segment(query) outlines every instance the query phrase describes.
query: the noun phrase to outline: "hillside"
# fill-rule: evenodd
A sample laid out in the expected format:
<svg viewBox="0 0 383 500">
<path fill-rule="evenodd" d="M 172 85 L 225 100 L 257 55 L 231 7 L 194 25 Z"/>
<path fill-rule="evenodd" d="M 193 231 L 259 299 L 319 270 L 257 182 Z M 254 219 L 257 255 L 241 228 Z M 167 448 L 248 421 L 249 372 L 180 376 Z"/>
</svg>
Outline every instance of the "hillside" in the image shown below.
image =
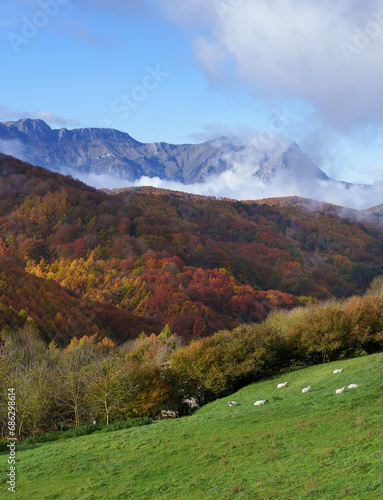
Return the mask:
<svg viewBox="0 0 383 500">
<path fill-rule="evenodd" d="M 331 215 L 340 216 L 355 222 L 361 222 L 382 227 L 383 211 L 383 205 L 379 205 L 368 209 L 360 210 L 342 207 L 338 205 L 331 204 L 297 196 L 288 196 L 290 197 L 266 198 L 258 201 L 267 205 L 279 207 L 287 207 L 291 206 L 302 207 L 310 211 L 321 212 Z M 253 203 L 250 199 L 247 203 Z"/>
<path fill-rule="evenodd" d="M 75 295 L 94 304 L 101 322 L 119 340 L 137 336 L 142 330 L 147 333 L 158 332 L 167 324 L 173 332 L 187 339 L 209 335 L 220 329 L 230 329 L 244 322 L 261 321 L 273 310 L 292 308 L 312 298 L 345 297 L 364 292 L 374 277 L 383 273 L 383 231 L 381 227 L 342 218 L 340 214 L 312 210 L 296 205 L 279 206 L 256 202 L 247 203 L 152 190 L 123 190 L 115 194 L 95 190 L 78 181 L 2 155 L 0 159 L 0 233 L 5 254 L 12 256 L 18 268 L 41 279 L 52 280 Z M 33 309 L 25 298 L 24 311 L 32 316 Z M 88 333 L 75 328 L 73 335 Z M 17 297 L 8 296 L 8 300 L 17 301 Z"/>
<path fill-rule="evenodd" d="M 192 416 L 170 421 L 161 421 L 149 426 L 106 434 L 100 433 L 64 441 L 20 447 L 16 498 L 43 499 L 127 498 L 154 499 L 188 498 L 193 499 L 275 499 L 320 498 L 337 499 L 346 497 L 361 500 L 382 497 L 383 487 L 380 470 L 383 443 L 381 429 L 383 397 L 383 353 L 370 356 L 307 368 L 268 379 L 246 387 L 228 398 L 218 400 L 203 407 Z M 335 395 L 335 390 L 350 383 L 358 383 L 360 388 Z M 269 399 L 269 405 L 253 407 L 254 400 Z M 277 383 L 289 381 L 286 389 L 276 389 Z M 310 384 L 313 391 L 303 395 L 300 390 Z M 333 368 L 344 368 L 343 374 L 332 375 Z M 239 406 L 229 407 L 228 400 L 236 400 Z M 3 464 L 1 477 L 5 477 Z"/>
<path fill-rule="evenodd" d="M 383 218 L 383 205 L 378 205 L 378 206 L 367 209 L 363 211 L 366 215 L 366 216 L 370 218 L 375 219 L 378 224 L 382 224 Z"/>
</svg>

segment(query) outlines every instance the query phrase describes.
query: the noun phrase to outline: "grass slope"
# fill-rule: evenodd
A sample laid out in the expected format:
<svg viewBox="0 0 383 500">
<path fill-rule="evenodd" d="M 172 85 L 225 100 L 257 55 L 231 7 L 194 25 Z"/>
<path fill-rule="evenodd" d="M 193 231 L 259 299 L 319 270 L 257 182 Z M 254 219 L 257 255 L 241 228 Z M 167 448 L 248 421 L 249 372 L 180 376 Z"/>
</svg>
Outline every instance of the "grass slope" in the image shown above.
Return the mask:
<svg viewBox="0 0 383 500">
<path fill-rule="evenodd" d="M 19 499 L 209 499 L 329 499 L 353 498 L 360 499 L 383 498 L 383 479 L 382 474 L 383 452 L 382 418 L 383 414 L 383 353 L 366 357 L 307 368 L 265 380 L 247 387 L 232 396 L 207 405 L 190 417 L 156 423 L 150 426 L 104 434 L 97 434 L 69 440 L 38 445 L 22 446 L 17 452 L 17 493 L 12 497 Z M 9 468 L 4 466 L 7 455 L 1 455 L 0 498 L 9 498 L 4 477 Z M 335 395 L 335 390 L 351 383 L 360 384 L 360 388 Z M 254 400 L 268 399 L 270 404 L 259 407 L 253 407 Z M 344 373 L 337 375 L 331 374 L 334 368 L 344 368 Z M 276 384 L 289 381 L 288 388 L 277 389 Z M 313 392 L 302 394 L 301 389 L 310 384 Z M 228 400 L 237 400 L 238 407 L 228 407 Z"/>
</svg>

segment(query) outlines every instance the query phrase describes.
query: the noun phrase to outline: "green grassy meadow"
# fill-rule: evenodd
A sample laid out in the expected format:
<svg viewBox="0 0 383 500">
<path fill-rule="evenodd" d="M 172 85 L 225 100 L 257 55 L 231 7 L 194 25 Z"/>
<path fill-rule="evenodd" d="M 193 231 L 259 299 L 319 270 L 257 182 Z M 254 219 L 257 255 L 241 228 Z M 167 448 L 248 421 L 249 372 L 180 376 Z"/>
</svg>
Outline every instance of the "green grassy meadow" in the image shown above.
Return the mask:
<svg viewBox="0 0 383 500">
<path fill-rule="evenodd" d="M 311 367 L 279 375 L 246 387 L 231 396 L 206 405 L 190 417 L 157 422 L 151 425 L 109 433 L 99 433 L 63 441 L 20 446 L 17 451 L 17 494 L 7 492 L 6 475 L 9 470 L 6 453 L 0 454 L 0 498 L 33 499 L 219 499 L 334 499 L 351 498 L 360 499 L 383 498 L 383 353 L 370 356 Z M 359 388 L 335 395 L 335 390 L 351 383 L 361 384 Z M 269 399 L 268 405 L 256 407 L 252 404 L 259 399 Z M 311 385 L 313 391 L 302 395 L 301 388 Z M 276 384 L 289 381 L 289 387 L 277 389 Z M 334 368 L 345 368 L 342 374 L 332 375 Z M 235 399 L 239 406 L 229 407 L 227 402 Z"/>
</svg>

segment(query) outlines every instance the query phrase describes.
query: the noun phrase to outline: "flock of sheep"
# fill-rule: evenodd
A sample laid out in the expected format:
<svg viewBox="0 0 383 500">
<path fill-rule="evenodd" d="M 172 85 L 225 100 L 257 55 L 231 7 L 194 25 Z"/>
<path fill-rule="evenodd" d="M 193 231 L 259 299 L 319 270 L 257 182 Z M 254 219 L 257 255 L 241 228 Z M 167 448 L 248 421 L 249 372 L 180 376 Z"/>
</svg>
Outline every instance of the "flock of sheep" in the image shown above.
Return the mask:
<svg viewBox="0 0 383 500">
<path fill-rule="evenodd" d="M 266 399 L 262 400 L 259 400 L 254 403 L 254 406 L 260 406 L 270 402 Z M 288 386 L 288 382 L 283 382 L 285 383 L 279 383 L 277 386 L 278 389 L 280 389 Z M 347 389 L 355 389 L 359 387 L 361 387 L 357 384 L 351 384 L 349 385 L 348 385 Z M 306 393 L 311 391 L 311 387 L 309 384 L 309 386 L 302 389 L 302 393 Z M 335 393 L 338 394 L 342 393 L 346 390 L 346 386 L 343 386 L 345 387 L 336 390 Z M 333 371 L 333 374 L 339 374 L 343 372 L 343 369 L 337 369 Z M 234 401 L 229 401 L 228 405 L 231 406 L 237 406 L 238 403 Z"/>
</svg>

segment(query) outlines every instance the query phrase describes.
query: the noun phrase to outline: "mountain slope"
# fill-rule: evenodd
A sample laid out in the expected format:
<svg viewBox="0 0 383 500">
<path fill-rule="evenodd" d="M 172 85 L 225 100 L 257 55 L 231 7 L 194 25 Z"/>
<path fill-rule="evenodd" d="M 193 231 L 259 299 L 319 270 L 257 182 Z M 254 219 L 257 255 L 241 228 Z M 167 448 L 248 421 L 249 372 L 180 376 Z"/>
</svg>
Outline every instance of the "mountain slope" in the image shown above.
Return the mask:
<svg viewBox="0 0 383 500">
<path fill-rule="evenodd" d="M 236 165 L 246 165 L 247 172 L 267 182 L 281 173 L 299 181 L 328 180 L 329 178 L 302 153 L 297 145 L 285 140 L 274 138 L 264 142 L 260 139 L 246 142 L 233 138 L 223 138 L 198 144 L 171 145 L 163 142 L 143 144 L 135 140 L 128 134 L 112 129 L 89 128 L 70 130 L 65 129 L 53 130 L 42 120 L 23 119 L 15 122 L 0 123 L 0 150 L 34 164 L 40 165 L 51 170 L 66 173 L 99 174 L 106 174 L 122 179 L 133 181 L 145 176 L 187 183 L 200 182 L 210 175 L 222 172 Z M 238 175 L 244 175 L 239 170 Z"/>
<path fill-rule="evenodd" d="M 276 307 L 292 307 L 298 303 L 296 298 L 278 291 L 270 292 L 256 290 L 230 275 L 226 270 L 217 270 L 214 260 L 202 268 L 193 266 L 192 258 L 186 266 L 177 249 L 177 239 L 166 240 L 171 231 L 184 231 L 182 220 L 167 220 L 160 213 L 154 214 L 144 205 L 152 199 L 130 200 L 127 204 L 122 197 L 107 195 L 70 178 L 22 162 L 0 154 L 0 233 L 3 237 L 4 255 L 12 255 L 22 270 L 43 280 L 54 280 L 65 289 L 69 289 L 78 297 L 92 301 L 95 313 L 104 328 L 109 328 L 119 341 L 138 336 L 141 331 L 158 333 L 167 323 L 182 337 L 209 335 L 219 328 L 230 328 L 237 325 L 241 315 L 261 320 Z M 26 312 L 36 318 L 36 309 L 29 302 L 34 293 L 26 293 L 22 306 Z M 161 202 L 160 209 L 174 217 L 176 208 Z M 243 294 L 245 303 L 241 306 L 237 294 Z M 150 234 L 145 234 L 146 217 Z M 10 296 L 14 307 L 17 296 Z M 74 329 L 72 335 L 85 334 Z M 225 302 L 232 299 L 229 311 Z M 17 326 L 5 319 L 5 325 Z M 196 234 L 193 226 L 191 234 Z"/>
<path fill-rule="evenodd" d="M 270 206 L 261 202 L 245 203 L 145 188 L 121 190 L 117 195 L 99 191 L 71 178 L 0 155 L 0 232 L 6 252 L 11 252 L 22 271 L 46 280 L 52 280 L 82 298 L 97 304 L 97 314 L 105 329 L 109 327 L 119 340 L 139 335 L 142 322 L 146 323 L 144 331 L 159 331 L 168 324 L 172 331 L 185 338 L 207 336 L 220 329 L 231 329 L 243 322 L 259 322 L 275 309 L 289 309 L 314 298 L 344 297 L 365 292 L 372 280 L 383 272 L 383 233 L 381 228 L 341 218 L 341 213 L 310 210 L 298 205 Z"/>
<path fill-rule="evenodd" d="M 205 170 L 212 166 L 217 156 L 217 149 L 212 144 L 206 143 L 195 145 L 172 145 L 164 143 L 143 144 L 135 140 L 127 134 L 113 129 L 97 129 L 93 128 L 72 130 L 62 129 L 53 131 L 43 120 L 34 120 L 27 119 L 14 122 L 7 122 L 0 125 L 0 137 L 4 149 L 7 142 L 13 141 L 13 147 L 20 145 L 20 154 L 21 159 L 40 165 L 52 170 L 72 169 L 81 173 L 109 174 L 119 178 L 133 180 L 145 175 L 152 177 L 157 176 L 161 178 L 176 180 L 183 182 L 190 182 L 199 178 Z"/>
<path fill-rule="evenodd" d="M 383 353 L 297 370 L 250 385 L 231 396 L 206 405 L 191 416 L 173 420 L 160 421 L 148 426 L 106 434 L 102 432 L 79 438 L 35 445 L 21 445 L 22 466 L 19 471 L 17 490 L 20 498 L 39 499 L 43 497 L 66 499 L 105 498 L 151 498 L 229 499 L 233 498 L 271 500 L 306 498 L 350 498 L 365 500 L 382 498 L 383 488 L 380 471 L 383 440 L 381 434 Z M 336 395 L 334 390 L 350 383 L 360 384 L 361 388 Z M 269 399 L 269 405 L 257 407 L 252 406 L 257 399 Z M 302 395 L 301 389 L 311 383 L 313 391 Z M 277 384 L 289 380 L 289 386 L 282 390 L 276 388 Z M 341 375 L 333 375 L 332 370 L 340 367 L 345 369 Z M 228 400 L 238 401 L 238 407 L 228 407 Z"/>
<path fill-rule="evenodd" d="M 366 219 L 370 219 L 375 221 L 377 224 L 382 225 L 383 219 L 383 205 L 379 205 L 368 209 L 362 211 L 362 212 Z"/>
</svg>

